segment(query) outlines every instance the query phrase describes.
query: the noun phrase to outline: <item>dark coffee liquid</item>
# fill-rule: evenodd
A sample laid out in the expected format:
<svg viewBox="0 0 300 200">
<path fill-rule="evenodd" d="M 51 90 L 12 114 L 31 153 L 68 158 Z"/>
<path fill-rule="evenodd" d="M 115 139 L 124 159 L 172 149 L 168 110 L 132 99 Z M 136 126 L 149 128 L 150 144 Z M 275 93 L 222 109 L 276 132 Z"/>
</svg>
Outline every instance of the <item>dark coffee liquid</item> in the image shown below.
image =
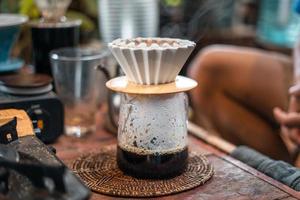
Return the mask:
<svg viewBox="0 0 300 200">
<path fill-rule="evenodd" d="M 49 54 L 52 50 L 64 47 L 76 47 L 79 43 L 79 26 L 61 27 L 40 27 L 32 27 L 31 31 L 32 35 L 33 52 L 34 62 L 35 69 L 36 73 L 43 73 L 52 76 L 51 69 L 50 60 L 50 56 Z"/>
<path fill-rule="evenodd" d="M 188 153 L 188 149 L 186 148 L 180 150 L 167 153 L 160 154 L 160 153 L 151 154 L 131 152 L 118 146 L 117 151 L 117 162 L 118 166 L 124 173 L 138 178 L 157 179 L 169 178 L 174 177 L 181 174 L 184 170 L 187 164 Z"/>
</svg>

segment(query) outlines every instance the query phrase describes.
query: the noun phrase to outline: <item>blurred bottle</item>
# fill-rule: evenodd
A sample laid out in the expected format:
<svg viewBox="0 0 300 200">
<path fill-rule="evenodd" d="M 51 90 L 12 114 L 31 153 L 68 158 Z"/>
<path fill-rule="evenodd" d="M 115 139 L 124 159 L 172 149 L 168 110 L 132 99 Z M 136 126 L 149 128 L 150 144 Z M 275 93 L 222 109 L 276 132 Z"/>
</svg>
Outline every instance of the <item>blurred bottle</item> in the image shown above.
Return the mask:
<svg viewBox="0 0 300 200">
<path fill-rule="evenodd" d="M 232 16 L 232 28 L 235 33 L 250 35 L 251 36 L 255 35 L 257 21 L 258 15 L 258 2 L 255 0 L 239 0 L 234 2 L 234 10 Z"/>
<path fill-rule="evenodd" d="M 295 0 L 260 0 L 260 6 L 258 25 L 257 30 L 257 34 L 258 40 L 264 43 L 276 45 L 284 47 L 293 47 L 295 43 L 298 38 L 300 30 L 300 17 L 294 12 L 294 8 Z"/>
<path fill-rule="evenodd" d="M 106 43 L 110 42 L 115 39 L 120 38 L 146 37 L 153 37 L 157 36 L 159 21 L 159 9 L 158 0 L 98 0 L 98 5 L 100 34 L 101 34 L 103 42 Z"/>
</svg>

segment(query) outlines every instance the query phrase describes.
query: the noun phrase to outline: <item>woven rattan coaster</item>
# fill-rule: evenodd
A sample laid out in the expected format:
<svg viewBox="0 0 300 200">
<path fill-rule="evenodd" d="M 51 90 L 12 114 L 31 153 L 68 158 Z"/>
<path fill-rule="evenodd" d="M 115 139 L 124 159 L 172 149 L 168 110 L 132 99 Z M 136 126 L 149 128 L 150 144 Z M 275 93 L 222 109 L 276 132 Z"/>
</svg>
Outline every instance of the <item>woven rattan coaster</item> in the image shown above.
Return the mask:
<svg viewBox="0 0 300 200">
<path fill-rule="evenodd" d="M 87 154 L 79 158 L 73 163 L 72 167 L 75 172 L 86 184 L 92 191 L 109 195 L 127 197 L 150 197 L 159 196 L 181 192 L 194 188 L 203 184 L 212 177 L 214 172 L 212 166 L 204 156 L 194 152 L 190 152 L 188 161 L 188 165 L 185 171 L 180 175 L 174 178 L 161 180 L 137 179 L 123 174 L 116 165 L 116 146 L 108 146 L 95 153 Z"/>
</svg>

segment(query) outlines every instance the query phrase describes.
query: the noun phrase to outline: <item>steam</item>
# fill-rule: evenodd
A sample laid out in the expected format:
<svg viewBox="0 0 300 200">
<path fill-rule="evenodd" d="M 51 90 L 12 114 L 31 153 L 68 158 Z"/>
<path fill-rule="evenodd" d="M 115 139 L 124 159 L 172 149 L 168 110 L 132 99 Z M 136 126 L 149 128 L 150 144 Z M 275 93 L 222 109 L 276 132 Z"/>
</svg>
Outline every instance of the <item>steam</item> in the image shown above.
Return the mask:
<svg viewBox="0 0 300 200">
<path fill-rule="evenodd" d="M 207 31 L 213 29 L 222 27 L 230 26 L 231 22 L 231 18 L 233 9 L 233 5 L 234 1 L 232 0 L 213 0 L 207 1 L 203 0 L 205 1 L 201 1 L 201 5 L 196 11 L 189 22 L 188 21 L 187 36 L 189 38 L 193 38 L 194 42 L 200 40 Z M 198 33 L 202 33 L 199 35 L 194 35 Z"/>
<path fill-rule="evenodd" d="M 233 9 L 234 7 L 234 0 L 195 0 L 191 1 L 184 1 L 184 2 L 181 8 L 175 8 L 182 10 L 172 11 L 175 16 L 178 12 L 182 12 L 183 14 L 180 19 L 175 22 L 171 22 L 163 26 L 161 30 L 161 36 L 166 37 L 184 38 L 195 41 L 199 41 L 209 30 L 214 29 L 227 27 L 231 25 Z"/>
</svg>

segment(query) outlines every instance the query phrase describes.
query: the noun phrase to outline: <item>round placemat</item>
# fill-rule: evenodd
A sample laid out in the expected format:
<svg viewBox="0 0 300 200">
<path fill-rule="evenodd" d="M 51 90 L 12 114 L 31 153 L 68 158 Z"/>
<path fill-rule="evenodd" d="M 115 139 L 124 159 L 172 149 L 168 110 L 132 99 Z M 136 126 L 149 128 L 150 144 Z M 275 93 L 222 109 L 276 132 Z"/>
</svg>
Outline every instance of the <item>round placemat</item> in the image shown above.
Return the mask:
<svg viewBox="0 0 300 200">
<path fill-rule="evenodd" d="M 213 176 L 214 171 L 212 166 L 204 156 L 198 153 L 192 152 L 189 153 L 188 165 L 185 171 L 179 176 L 169 179 L 156 180 L 148 179 L 137 179 L 126 175 L 117 167 L 116 160 L 116 150 L 115 146 L 110 146 L 102 149 L 98 152 L 84 155 L 78 158 L 72 165 L 74 171 L 85 183 L 89 188 L 95 192 L 114 196 L 131 197 L 151 197 L 177 193 L 185 191 L 196 187 L 202 185 Z"/>
</svg>

